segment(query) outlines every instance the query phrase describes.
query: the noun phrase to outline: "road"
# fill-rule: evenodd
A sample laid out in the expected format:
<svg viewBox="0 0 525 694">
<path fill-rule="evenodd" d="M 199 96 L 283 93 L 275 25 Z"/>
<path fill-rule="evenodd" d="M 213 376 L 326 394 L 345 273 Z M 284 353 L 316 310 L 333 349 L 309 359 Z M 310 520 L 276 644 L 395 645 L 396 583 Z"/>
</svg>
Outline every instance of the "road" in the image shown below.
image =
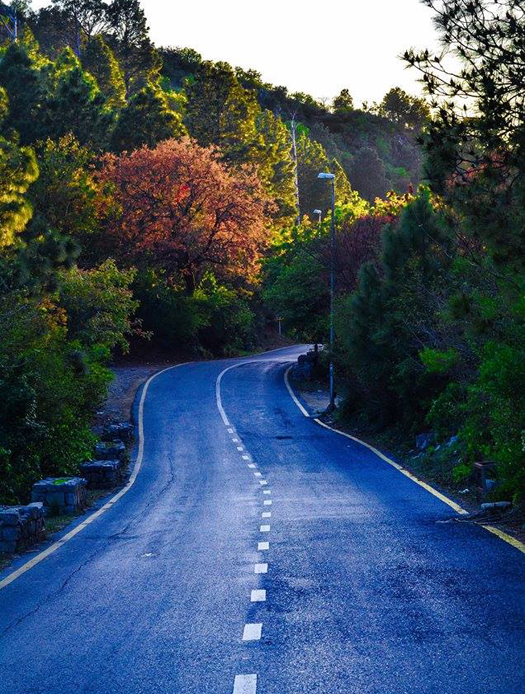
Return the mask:
<svg viewBox="0 0 525 694">
<path fill-rule="evenodd" d="M 416 694 L 522 694 L 525 690 L 525 554 L 485 530 L 468 523 L 444 522 L 456 515 L 452 509 L 364 447 L 316 424 L 300 412 L 283 383 L 284 370 L 299 350 L 292 347 L 247 360 L 195 363 L 168 370 L 151 381 L 144 402 L 144 445 L 142 466 L 133 486 L 114 505 L 62 546 L 0 590 L 0 694 Z M 216 385 L 219 374 L 233 364 L 221 377 L 218 402 Z"/>
</svg>

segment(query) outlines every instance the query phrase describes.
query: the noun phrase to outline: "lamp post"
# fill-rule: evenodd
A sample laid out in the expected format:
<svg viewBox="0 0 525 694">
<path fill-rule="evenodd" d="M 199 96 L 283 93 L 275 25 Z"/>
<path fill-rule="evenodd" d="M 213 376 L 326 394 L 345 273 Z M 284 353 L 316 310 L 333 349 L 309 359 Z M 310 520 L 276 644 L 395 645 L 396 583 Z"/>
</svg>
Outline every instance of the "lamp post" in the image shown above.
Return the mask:
<svg viewBox="0 0 525 694">
<path fill-rule="evenodd" d="M 318 209 L 314 209 L 312 213 L 318 216 L 318 222 L 319 226 L 321 225 L 322 217 L 322 210 Z"/>
<path fill-rule="evenodd" d="M 335 174 L 331 173 L 322 172 L 318 174 L 318 179 L 330 180 L 332 185 L 332 207 L 330 237 L 330 364 L 329 368 L 330 378 L 330 401 L 328 411 L 332 412 L 335 407 L 334 374 L 334 365 L 333 361 L 334 345 L 334 305 L 335 283 Z"/>
</svg>

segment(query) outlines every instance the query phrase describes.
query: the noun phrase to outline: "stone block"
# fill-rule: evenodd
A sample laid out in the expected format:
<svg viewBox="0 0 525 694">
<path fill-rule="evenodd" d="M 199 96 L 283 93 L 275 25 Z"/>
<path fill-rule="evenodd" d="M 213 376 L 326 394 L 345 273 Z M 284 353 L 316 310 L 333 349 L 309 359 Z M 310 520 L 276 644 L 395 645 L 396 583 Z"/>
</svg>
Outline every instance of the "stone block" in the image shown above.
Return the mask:
<svg viewBox="0 0 525 694">
<path fill-rule="evenodd" d="M 34 502 L 42 504 L 48 512 L 51 508 L 59 513 L 66 512 L 65 507 L 73 507 L 77 510 L 81 510 L 85 507 L 86 499 L 86 489 L 87 481 L 82 478 L 75 477 L 73 478 L 49 478 L 38 482 L 33 486 L 32 497 Z"/>
<path fill-rule="evenodd" d="M 112 441 L 116 439 L 122 441 L 129 442 L 133 439 L 134 426 L 128 422 L 120 422 L 106 425 L 103 431 L 103 439 L 106 441 Z"/>
<path fill-rule="evenodd" d="M 123 473 L 123 465 L 121 461 L 117 460 L 98 460 L 86 463 L 81 466 L 82 473 L 87 480 L 89 488 L 96 489 L 105 489 L 113 487 L 121 481 Z"/>
<path fill-rule="evenodd" d="M 126 445 L 120 440 L 114 440 L 110 442 L 102 442 L 95 445 L 95 455 L 98 460 L 113 460 L 118 459 L 122 460 L 124 458 L 126 451 Z"/>
<path fill-rule="evenodd" d="M 10 553 L 14 553 L 17 549 L 17 545 L 16 541 L 8 541 L 0 540 L 0 552 Z"/>
<path fill-rule="evenodd" d="M 11 541 L 18 542 L 22 535 L 22 530 L 21 525 L 17 527 L 2 527 L 2 541 Z"/>
<path fill-rule="evenodd" d="M 16 507 L 13 509 L 8 509 L 0 512 L 0 527 L 11 526 L 16 526 L 20 523 L 21 519 L 19 511 Z"/>
</svg>

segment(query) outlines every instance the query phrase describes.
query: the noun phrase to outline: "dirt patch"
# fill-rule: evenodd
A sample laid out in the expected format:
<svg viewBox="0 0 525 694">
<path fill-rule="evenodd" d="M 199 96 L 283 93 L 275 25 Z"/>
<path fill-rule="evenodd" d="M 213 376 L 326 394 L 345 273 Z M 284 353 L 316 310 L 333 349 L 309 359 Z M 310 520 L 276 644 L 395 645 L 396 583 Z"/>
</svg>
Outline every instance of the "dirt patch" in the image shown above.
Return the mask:
<svg viewBox="0 0 525 694">
<path fill-rule="evenodd" d="M 153 374 L 179 362 L 160 362 L 151 364 L 135 365 L 124 365 L 111 367 L 115 377 L 110 386 L 107 400 L 102 410 L 97 413 L 96 427 L 114 421 L 130 421 L 133 406 L 136 394 L 140 386 Z"/>
</svg>

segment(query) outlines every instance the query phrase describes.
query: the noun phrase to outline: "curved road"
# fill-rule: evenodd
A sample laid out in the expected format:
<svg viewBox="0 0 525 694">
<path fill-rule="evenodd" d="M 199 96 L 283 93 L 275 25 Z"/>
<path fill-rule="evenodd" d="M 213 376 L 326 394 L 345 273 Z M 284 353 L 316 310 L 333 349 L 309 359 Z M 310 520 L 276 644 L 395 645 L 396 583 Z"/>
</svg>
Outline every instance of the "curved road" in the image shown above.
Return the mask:
<svg viewBox="0 0 525 694">
<path fill-rule="evenodd" d="M 162 373 L 150 383 L 144 405 L 144 461 L 135 483 L 123 497 L 81 532 L 0 591 L 0 694 L 470 694 L 522 694 L 525 690 L 524 554 L 478 526 L 446 521 L 455 515 L 451 508 L 361 446 L 304 418 L 283 383 L 284 370 L 301 350 L 292 347 L 247 360 L 187 364 Z M 219 410 L 215 385 L 220 372 L 234 364 L 222 377 L 220 387 L 223 415 Z"/>
</svg>

